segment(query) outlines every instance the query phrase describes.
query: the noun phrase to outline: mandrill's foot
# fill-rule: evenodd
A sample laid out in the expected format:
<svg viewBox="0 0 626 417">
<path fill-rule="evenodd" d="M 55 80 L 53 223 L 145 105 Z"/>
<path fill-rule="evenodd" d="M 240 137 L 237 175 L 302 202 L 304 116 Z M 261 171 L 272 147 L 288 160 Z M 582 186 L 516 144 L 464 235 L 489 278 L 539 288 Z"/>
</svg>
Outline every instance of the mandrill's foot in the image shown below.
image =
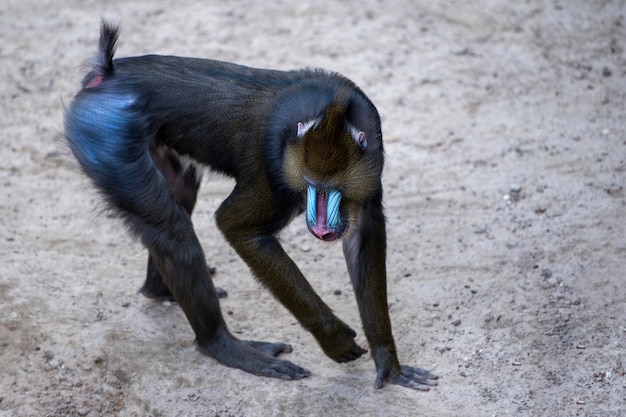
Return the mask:
<svg viewBox="0 0 626 417">
<path fill-rule="evenodd" d="M 255 375 L 278 378 L 285 380 L 297 380 L 310 376 L 311 372 L 288 361 L 275 358 L 279 353 L 288 353 L 292 351 L 291 345 L 283 343 L 276 343 L 253 341 L 241 341 L 227 333 L 223 333 L 213 341 L 205 346 L 199 345 L 200 351 L 214 358 L 223 364 L 231 367 L 238 368 Z"/>
<path fill-rule="evenodd" d="M 398 372 L 390 372 L 389 370 L 383 369 L 378 371 L 376 380 L 374 386 L 375 389 L 380 389 L 385 381 L 391 384 L 399 385 L 423 391 L 429 391 L 430 387 L 438 384 L 437 380 L 439 377 L 427 370 L 420 368 L 403 365 Z"/>
</svg>

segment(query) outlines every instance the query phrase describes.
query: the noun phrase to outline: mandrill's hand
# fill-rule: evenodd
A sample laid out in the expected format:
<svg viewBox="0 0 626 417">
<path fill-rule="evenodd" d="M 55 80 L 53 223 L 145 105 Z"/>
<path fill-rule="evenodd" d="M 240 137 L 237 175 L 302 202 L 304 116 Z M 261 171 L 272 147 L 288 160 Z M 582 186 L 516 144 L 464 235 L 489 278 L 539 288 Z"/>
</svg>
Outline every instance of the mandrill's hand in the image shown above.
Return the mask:
<svg viewBox="0 0 626 417">
<path fill-rule="evenodd" d="M 374 386 L 375 389 L 380 389 L 385 381 L 391 384 L 400 385 L 422 391 L 429 391 L 430 387 L 438 384 L 437 380 L 438 376 L 425 369 L 410 366 L 406 365 L 402 365 L 399 370 L 395 371 L 385 368 L 377 370 L 377 377 Z"/>
<path fill-rule="evenodd" d="M 324 337 L 318 339 L 320 345 L 327 356 L 339 363 L 346 363 L 357 359 L 368 351 L 359 346 L 354 340 L 356 336 L 356 332 L 339 319 L 334 318 L 335 323 Z"/>
</svg>

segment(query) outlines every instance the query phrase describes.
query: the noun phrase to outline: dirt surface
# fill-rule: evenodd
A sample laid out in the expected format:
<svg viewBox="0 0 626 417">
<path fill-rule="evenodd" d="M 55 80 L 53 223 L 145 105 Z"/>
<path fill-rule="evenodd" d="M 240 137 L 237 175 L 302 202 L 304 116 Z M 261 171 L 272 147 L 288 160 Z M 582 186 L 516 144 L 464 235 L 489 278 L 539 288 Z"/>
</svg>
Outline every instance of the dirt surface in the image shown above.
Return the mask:
<svg viewBox="0 0 626 417">
<path fill-rule="evenodd" d="M 425 0 L 345 1 L 327 5 L 300 1 L 100 1 L 3 0 L 0 13 L 0 416 L 511 416 L 618 416 L 626 414 L 626 297 L 624 263 L 626 256 L 626 53 L 626 2 L 598 0 L 435 2 Z M 101 202 L 62 143 L 62 108 L 79 88 L 84 63 L 96 49 L 99 23 L 102 15 L 123 24 L 118 56 L 157 53 L 206 57 L 277 69 L 324 67 L 350 76 L 375 101 L 383 120 L 387 158 L 384 179 L 389 235 L 389 301 L 401 362 L 427 367 L 441 375 L 440 385 L 426 394 L 391 385 L 374 391 L 374 365 L 369 356 L 341 366 L 325 357 L 313 339 L 253 278 L 215 228 L 212 213 L 234 184 L 216 175 L 206 175 L 194 220 L 209 262 L 217 268 L 216 283 L 230 292 L 222 307 L 231 330 L 245 338 L 288 341 L 295 349 L 287 358 L 312 371 L 312 377 L 295 382 L 258 378 L 224 366 L 196 351 L 191 330 L 177 305 L 152 301 L 136 294 L 144 275 L 146 253 L 103 208 Z M 366 344 L 339 246 L 318 243 L 308 233 L 301 217 L 281 235 L 284 245 L 331 308 L 359 332 L 358 342 Z"/>
</svg>

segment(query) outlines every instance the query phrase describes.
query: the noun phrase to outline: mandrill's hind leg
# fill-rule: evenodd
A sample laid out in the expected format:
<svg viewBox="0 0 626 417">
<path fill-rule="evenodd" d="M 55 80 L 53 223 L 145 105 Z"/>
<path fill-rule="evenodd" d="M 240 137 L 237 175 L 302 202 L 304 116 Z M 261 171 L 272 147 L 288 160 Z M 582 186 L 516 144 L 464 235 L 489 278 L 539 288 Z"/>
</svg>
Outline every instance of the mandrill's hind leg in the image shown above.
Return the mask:
<svg viewBox="0 0 626 417">
<path fill-rule="evenodd" d="M 185 210 L 191 216 L 195 205 L 202 175 L 193 164 L 184 167 L 177 155 L 172 150 L 165 146 L 158 146 L 151 152 L 156 165 L 166 180 L 176 200 Z M 170 290 L 165 283 L 151 255 L 148 256 L 146 279 L 139 292 L 148 298 L 160 300 L 166 300 L 173 301 L 174 298 Z M 215 287 L 219 298 L 227 298 L 227 293 L 223 288 Z M 212 275 L 215 273 L 215 268 L 209 267 L 209 270 Z"/>
<path fill-rule="evenodd" d="M 174 301 L 173 295 L 165 283 L 151 255 L 148 256 L 146 279 L 142 287 L 140 288 L 139 293 L 150 299 Z M 226 298 L 228 295 L 227 291 L 220 287 L 215 287 L 216 291 L 219 298 Z M 209 272 L 213 275 L 216 273 L 216 268 L 209 266 Z"/>
</svg>

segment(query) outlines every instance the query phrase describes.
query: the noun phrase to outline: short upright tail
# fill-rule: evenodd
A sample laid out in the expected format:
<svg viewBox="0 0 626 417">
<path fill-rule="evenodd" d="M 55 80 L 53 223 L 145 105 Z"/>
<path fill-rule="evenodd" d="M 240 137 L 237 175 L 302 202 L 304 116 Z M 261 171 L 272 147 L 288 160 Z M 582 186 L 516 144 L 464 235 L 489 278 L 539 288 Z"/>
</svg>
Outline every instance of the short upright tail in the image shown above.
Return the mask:
<svg viewBox="0 0 626 417">
<path fill-rule="evenodd" d="M 104 78 L 113 74 L 114 70 L 113 58 L 115 51 L 119 34 L 119 27 L 103 20 L 101 27 L 99 43 L 99 50 L 91 62 L 92 71 L 83 79 L 83 87 L 94 87 L 100 84 Z"/>
<path fill-rule="evenodd" d="M 101 27 L 101 30 L 99 44 L 99 52 L 98 57 L 99 59 L 97 63 L 99 69 L 102 75 L 109 75 L 113 73 L 113 57 L 114 55 L 119 33 L 119 27 L 103 20 Z"/>
</svg>

